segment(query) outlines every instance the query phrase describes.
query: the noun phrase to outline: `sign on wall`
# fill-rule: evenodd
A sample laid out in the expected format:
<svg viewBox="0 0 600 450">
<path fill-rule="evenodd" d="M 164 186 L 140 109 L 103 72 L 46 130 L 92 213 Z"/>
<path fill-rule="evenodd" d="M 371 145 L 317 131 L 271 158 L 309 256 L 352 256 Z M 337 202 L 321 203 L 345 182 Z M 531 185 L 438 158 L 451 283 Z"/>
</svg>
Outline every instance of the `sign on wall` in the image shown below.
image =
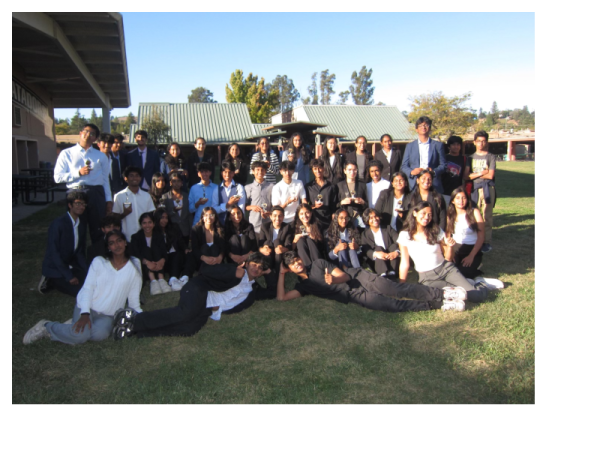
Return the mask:
<svg viewBox="0 0 600 450">
<path fill-rule="evenodd" d="M 26 88 L 19 82 L 14 79 L 12 81 L 12 96 L 13 100 L 29 110 L 33 114 L 41 120 L 44 121 L 49 117 L 49 111 L 47 105 L 37 96 Z"/>
</svg>

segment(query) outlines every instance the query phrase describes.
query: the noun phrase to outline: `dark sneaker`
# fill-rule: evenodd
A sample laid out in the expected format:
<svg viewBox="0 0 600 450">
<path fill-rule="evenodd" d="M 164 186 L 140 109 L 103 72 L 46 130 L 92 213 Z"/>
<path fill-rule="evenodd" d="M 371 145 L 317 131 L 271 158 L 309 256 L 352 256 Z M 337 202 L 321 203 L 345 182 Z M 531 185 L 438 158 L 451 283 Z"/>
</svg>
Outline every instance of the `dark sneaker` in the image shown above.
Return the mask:
<svg viewBox="0 0 600 450">
<path fill-rule="evenodd" d="M 130 308 L 124 308 L 126 309 L 121 308 L 115 312 L 113 320 L 113 327 L 128 325 L 132 325 L 134 318 L 136 314 L 136 311 Z"/>
<path fill-rule="evenodd" d="M 118 325 L 114 327 L 112 333 L 114 340 L 118 341 L 131 336 L 132 334 L 133 336 L 133 327 L 130 323 L 126 325 Z"/>
<path fill-rule="evenodd" d="M 484 253 L 486 253 L 492 250 L 492 248 L 490 244 L 486 243 L 484 243 L 481 248 L 481 252 Z"/>
</svg>

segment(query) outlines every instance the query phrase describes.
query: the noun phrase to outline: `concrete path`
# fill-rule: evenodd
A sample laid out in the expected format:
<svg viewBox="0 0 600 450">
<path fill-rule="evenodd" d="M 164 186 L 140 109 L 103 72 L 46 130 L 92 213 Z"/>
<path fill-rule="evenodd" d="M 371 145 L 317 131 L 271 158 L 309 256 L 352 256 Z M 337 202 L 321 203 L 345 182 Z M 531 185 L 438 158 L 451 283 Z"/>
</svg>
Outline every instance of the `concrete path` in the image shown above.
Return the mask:
<svg viewBox="0 0 600 450">
<path fill-rule="evenodd" d="M 12 222 L 13 224 L 19 221 L 24 218 L 29 216 L 40 210 L 47 208 L 51 203 L 44 205 L 24 205 L 21 200 L 21 198 L 19 195 L 18 204 L 12 207 Z M 54 199 L 54 203 L 60 201 L 64 201 L 66 197 L 66 192 L 62 192 L 58 191 L 60 192 L 55 192 Z M 45 194 L 40 194 L 40 199 L 45 198 Z"/>
</svg>

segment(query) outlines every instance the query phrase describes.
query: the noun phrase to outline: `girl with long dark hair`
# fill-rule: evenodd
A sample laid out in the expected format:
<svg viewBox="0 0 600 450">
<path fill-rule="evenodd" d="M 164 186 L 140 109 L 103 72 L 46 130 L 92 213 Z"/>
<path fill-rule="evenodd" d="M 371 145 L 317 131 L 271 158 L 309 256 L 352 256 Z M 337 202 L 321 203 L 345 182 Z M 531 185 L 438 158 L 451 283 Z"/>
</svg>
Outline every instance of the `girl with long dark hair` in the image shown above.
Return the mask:
<svg viewBox="0 0 600 450">
<path fill-rule="evenodd" d="M 179 291 L 188 280 L 191 273 L 184 273 L 186 265 L 185 262 L 187 246 L 187 241 L 183 235 L 178 224 L 171 221 L 169 214 L 165 208 L 158 208 L 154 213 L 154 220 L 157 225 L 156 228 L 157 233 L 163 237 L 167 252 L 167 256 L 164 268 L 166 272 L 170 274 L 169 284 L 173 291 Z"/>
<path fill-rule="evenodd" d="M 345 179 L 344 168 L 344 159 L 339 150 L 337 143 L 337 139 L 334 137 L 326 137 L 324 150 L 320 157 L 320 159 L 324 161 L 325 169 L 325 178 L 334 186 Z"/>
<path fill-rule="evenodd" d="M 258 151 L 253 154 L 251 161 L 251 167 L 253 162 L 258 161 L 265 161 L 269 166 L 265 175 L 265 179 L 267 182 L 275 184 L 276 182 L 276 178 L 279 173 L 279 160 L 277 155 L 274 151 L 270 149 L 270 140 L 266 137 L 261 137 L 258 142 Z"/>
<path fill-rule="evenodd" d="M 77 295 L 77 299 L 72 318 L 72 324 L 67 324 L 45 320 L 40 321 L 26 333 L 23 339 L 23 344 L 30 344 L 35 341 L 44 338 L 73 345 L 83 343 L 87 341 L 99 341 L 108 338 L 111 334 L 114 314 L 127 303 L 129 307 L 138 312 L 142 312 L 139 299 L 142 282 L 140 262 L 137 258 L 130 256 L 129 249 L 125 235 L 120 230 L 114 230 L 107 233 L 104 239 L 105 245 L 105 256 L 99 256 L 93 259 L 82 288 Z"/>
<path fill-rule="evenodd" d="M 306 147 L 301 133 L 294 133 L 289 140 L 288 148 L 282 153 L 282 161 L 290 160 L 296 163 L 295 172 L 293 178 L 300 180 L 305 186 L 310 180 L 310 168 L 309 166 L 311 158 L 311 153 Z"/>
<path fill-rule="evenodd" d="M 381 214 L 381 227 L 391 226 L 395 231 L 400 232 L 402 229 L 406 214 L 409 206 L 411 195 L 409 192 L 409 184 L 407 176 L 402 172 L 393 173 L 391 185 L 387 190 L 382 191 L 374 208 Z"/>
<path fill-rule="evenodd" d="M 353 162 L 356 164 L 358 173 L 357 175 L 357 179 L 368 184 L 371 180 L 369 172 L 369 162 L 374 159 L 372 154 L 367 147 L 367 140 L 365 136 L 359 135 L 355 141 L 355 151 L 344 154 L 344 160 Z"/>
<path fill-rule="evenodd" d="M 186 244 L 189 240 L 190 233 L 193 217 L 189 207 L 189 196 L 188 191 L 184 189 L 185 181 L 181 172 L 176 171 L 169 174 L 170 190 L 162 196 L 162 202 L 169 216 L 170 221 L 178 225 L 185 240 Z"/>
<path fill-rule="evenodd" d="M 156 208 L 160 207 L 163 203 L 162 199 L 163 195 L 167 193 L 169 189 L 168 188 L 167 179 L 165 175 L 161 172 L 157 172 L 153 174 L 149 193 Z"/>
<path fill-rule="evenodd" d="M 213 207 L 205 207 L 202 211 L 199 222 L 192 228 L 191 236 L 193 260 L 197 269 L 202 264 L 206 264 L 213 265 L 222 263 L 226 248 L 224 231 L 217 217 L 217 213 Z"/>
<path fill-rule="evenodd" d="M 244 187 L 247 183 L 248 173 L 248 168 L 241 154 L 241 149 L 237 143 L 233 143 L 228 146 L 227 153 L 224 160 L 232 163 L 235 168 L 233 180 L 238 184 L 240 184 Z"/>
<path fill-rule="evenodd" d="M 416 175 L 416 182 L 415 187 L 411 194 L 410 202 L 408 206 L 412 208 L 422 201 L 430 203 L 432 209 L 433 221 L 439 226 L 444 226 L 446 222 L 446 204 L 442 194 L 438 193 L 433 187 L 433 181 L 435 174 L 432 168 L 428 168 L 423 170 L 420 174 Z"/>
<path fill-rule="evenodd" d="M 293 240 L 298 254 L 306 265 L 310 265 L 312 261 L 321 258 L 325 245 L 323 237 L 319 229 L 318 223 L 310 205 L 306 204 L 302 204 L 297 209 L 293 225 L 295 235 Z"/>
<path fill-rule="evenodd" d="M 229 258 L 238 265 L 246 261 L 249 256 L 252 252 L 257 251 L 257 241 L 254 228 L 244 217 L 244 214 L 239 206 L 234 206 L 227 214 L 225 222 L 225 237 L 228 249 L 227 252 Z"/>
<path fill-rule="evenodd" d="M 451 246 L 453 241 L 446 238 L 443 230 L 433 220 L 433 206 L 428 202 L 421 201 L 409 211 L 406 230 L 401 232 L 398 241 L 401 250 L 400 281 L 406 282 L 409 266 L 409 259 L 412 258 L 419 276 L 419 283 L 429 286 L 441 288 L 456 286 L 465 290 L 467 300 L 474 302 L 482 302 L 488 294 L 488 287 L 482 283 L 470 284 L 451 261 Z"/>
<path fill-rule="evenodd" d="M 360 268 L 360 263 L 359 256 L 361 239 L 359 231 L 354 227 L 351 217 L 346 209 L 341 208 L 334 213 L 333 218 L 326 233 L 326 239 L 329 259 L 337 263 L 339 267 L 343 269 L 351 267 L 354 268 Z"/>
<path fill-rule="evenodd" d="M 131 236 L 131 240 L 132 254 L 140 259 L 142 266 L 144 279 L 150 279 L 150 294 L 155 295 L 172 291 L 171 287 L 164 279 L 164 267 L 167 256 L 167 251 L 164 239 L 155 228 L 156 223 L 152 212 L 144 212 L 139 218 L 140 230 Z"/>
</svg>

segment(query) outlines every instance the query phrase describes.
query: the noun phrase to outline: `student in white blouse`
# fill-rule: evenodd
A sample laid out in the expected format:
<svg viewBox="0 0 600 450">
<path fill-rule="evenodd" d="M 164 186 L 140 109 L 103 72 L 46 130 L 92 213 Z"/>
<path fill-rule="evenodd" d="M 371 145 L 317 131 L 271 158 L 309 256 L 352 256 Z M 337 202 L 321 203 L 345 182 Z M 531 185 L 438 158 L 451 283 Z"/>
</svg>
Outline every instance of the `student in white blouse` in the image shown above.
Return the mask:
<svg viewBox="0 0 600 450">
<path fill-rule="evenodd" d="M 296 212 L 300 203 L 306 201 L 306 193 L 302 181 L 292 179 L 295 169 L 295 163 L 286 160 L 281 163 L 280 170 L 283 179 L 272 188 L 271 195 L 271 204 L 281 206 L 284 210 L 284 223 L 291 223 L 294 219 Z"/>
<path fill-rule="evenodd" d="M 108 232 L 105 239 L 108 257 L 97 256 L 93 261 L 84 284 L 77 296 L 77 301 L 73 314 L 73 324 L 66 324 L 41 320 L 24 335 L 23 344 L 30 344 L 38 339 L 46 338 L 72 345 L 84 343 L 89 340 L 94 341 L 100 341 L 110 336 L 113 326 L 113 315 L 127 303 L 129 307 L 138 312 L 143 312 L 140 307 L 139 296 L 142 285 L 141 269 L 139 259 L 129 256 L 128 246 L 125 236 L 121 231 L 115 230 Z"/>
</svg>

